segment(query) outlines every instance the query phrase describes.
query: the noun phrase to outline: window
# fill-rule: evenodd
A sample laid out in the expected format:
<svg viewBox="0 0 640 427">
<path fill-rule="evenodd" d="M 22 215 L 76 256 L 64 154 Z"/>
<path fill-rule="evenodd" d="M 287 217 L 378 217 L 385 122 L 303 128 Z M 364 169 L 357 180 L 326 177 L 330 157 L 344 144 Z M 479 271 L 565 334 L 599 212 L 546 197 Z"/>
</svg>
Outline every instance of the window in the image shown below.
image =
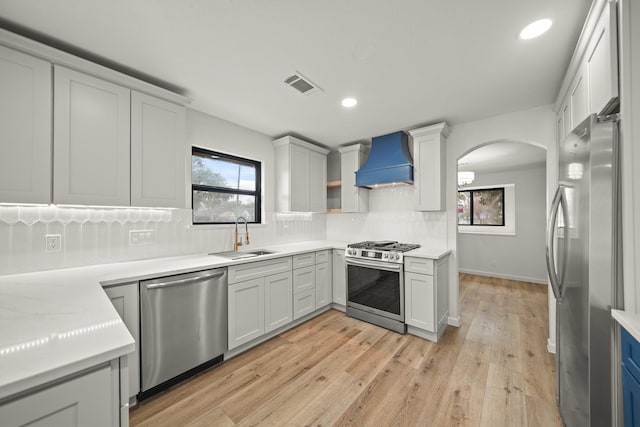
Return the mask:
<svg viewBox="0 0 640 427">
<path fill-rule="evenodd" d="M 505 205 L 504 200 L 505 193 L 504 188 L 484 188 L 475 190 L 462 190 L 458 191 L 458 207 L 457 211 L 458 217 L 458 225 L 469 226 L 505 226 Z"/>
<path fill-rule="evenodd" d="M 192 198 L 193 224 L 221 224 L 234 223 L 240 217 L 245 218 L 248 223 L 261 223 L 261 162 L 242 158 L 226 154 L 193 147 L 192 152 Z"/>
</svg>

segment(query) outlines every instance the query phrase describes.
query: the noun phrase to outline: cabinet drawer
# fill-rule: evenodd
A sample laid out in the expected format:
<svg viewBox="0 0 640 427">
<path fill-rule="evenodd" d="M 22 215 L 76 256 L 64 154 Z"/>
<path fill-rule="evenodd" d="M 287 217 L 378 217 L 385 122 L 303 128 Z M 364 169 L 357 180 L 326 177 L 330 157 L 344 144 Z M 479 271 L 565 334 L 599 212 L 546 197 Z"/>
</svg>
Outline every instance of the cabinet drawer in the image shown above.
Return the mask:
<svg viewBox="0 0 640 427">
<path fill-rule="evenodd" d="M 289 271 L 292 269 L 292 258 L 290 257 L 277 258 L 279 259 L 253 262 L 230 266 L 228 268 L 228 282 L 229 284 L 252 279 Z"/>
<path fill-rule="evenodd" d="M 314 311 L 315 307 L 315 291 L 316 290 L 312 289 L 307 291 L 299 293 L 294 295 L 293 308 L 293 316 L 294 320 Z"/>
<path fill-rule="evenodd" d="M 412 257 L 404 257 L 404 265 L 405 271 L 423 274 L 434 275 L 434 261 L 431 259 Z"/>
<path fill-rule="evenodd" d="M 622 357 L 622 365 L 628 369 L 630 373 L 634 376 L 636 380 L 640 381 L 640 343 L 625 329 L 621 327 Z"/>
<path fill-rule="evenodd" d="M 330 250 L 322 250 L 324 251 L 319 251 L 315 253 L 315 263 L 318 264 L 328 262 L 330 254 Z"/>
<path fill-rule="evenodd" d="M 294 294 L 301 292 L 307 291 L 311 289 L 315 289 L 315 266 L 314 265 L 310 266 L 293 270 L 293 290 Z"/>
<path fill-rule="evenodd" d="M 316 263 L 315 257 L 315 253 L 311 252 L 309 253 L 299 254 L 293 256 L 293 268 L 295 269 L 312 265 Z"/>
</svg>

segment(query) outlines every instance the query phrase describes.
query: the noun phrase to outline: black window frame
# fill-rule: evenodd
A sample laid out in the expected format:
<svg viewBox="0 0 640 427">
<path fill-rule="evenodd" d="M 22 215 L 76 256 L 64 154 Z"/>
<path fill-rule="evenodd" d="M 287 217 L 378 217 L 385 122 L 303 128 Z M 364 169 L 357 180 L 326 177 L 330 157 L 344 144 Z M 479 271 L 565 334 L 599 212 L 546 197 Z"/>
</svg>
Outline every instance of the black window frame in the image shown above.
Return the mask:
<svg viewBox="0 0 640 427">
<path fill-rule="evenodd" d="M 470 201 L 470 224 L 462 224 L 458 222 L 458 226 L 465 226 L 488 227 L 503 227 L 506 225 L 505 206 L 506 202 L 505 197 L 505 187 L 494 187 L 490 188 L 480 188 L 474 189 L 458 190 L 458 193 L 469 193 Z M 502 194 L 502 224 L 473 224 L 474 215 L 473 200 L 473 192 L 492 191 L 496 190 L 500 190 Z"/>
<path fill-rule="evenodd" d="M 247 224 L 262 224 L 262 219 L 261 215 L 262 209 L 261 180 L 261 162 L 254 160 L 236 156 L 225 153 L 202 148 L 194 146 L 192 146 L 192 156 L 197 153 L 201 155 L 210 156 L 214 156 L 218 158 L 233 161 L 233 162 L 255 167 L 256 175 L 255 185 L 257 186 L 255 191 L 197 184 L 192 183 L 191 197 L 192 221 L 192 225 L 213 225 L 217 224 L 222 225 L 235 224 L 235 221 L 231 222 L 195 222 L 193 214 L 194 202 L 194 191 L 198 191 L 222 193 L 237 195 L 244 195 L 255 196 L 255 209 L 256 211 L 254 215 L 255 221 L 248 221 Z"/>
</svg>

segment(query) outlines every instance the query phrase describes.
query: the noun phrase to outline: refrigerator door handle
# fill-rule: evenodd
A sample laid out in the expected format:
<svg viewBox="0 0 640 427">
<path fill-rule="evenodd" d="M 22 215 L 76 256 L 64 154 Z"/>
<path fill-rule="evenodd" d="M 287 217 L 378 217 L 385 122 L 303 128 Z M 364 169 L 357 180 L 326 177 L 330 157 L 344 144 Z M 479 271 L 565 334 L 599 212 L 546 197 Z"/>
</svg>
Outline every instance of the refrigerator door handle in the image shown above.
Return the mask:
<svg viewBox="0 0 640 427">
<path fill-rule="evenodd" d="M 554 247 L 555 235 L 558 213 L 560 206 L 562 206 L 565 223 L 565 230 L 567 226 L 567 209 L 566 199 L 564 193 L 564 188 L 561 184 L 557 190 L 553 199 L 547 228 L 546 254 L 546 261 L 548 273 L 553 292 L 556 300 L 561 301 L 563 296 L 561 280 L 558 277 L 555 262 L 555 254 Z M 563 267 L 563 273 L 565 270 Z"/>
</svg>

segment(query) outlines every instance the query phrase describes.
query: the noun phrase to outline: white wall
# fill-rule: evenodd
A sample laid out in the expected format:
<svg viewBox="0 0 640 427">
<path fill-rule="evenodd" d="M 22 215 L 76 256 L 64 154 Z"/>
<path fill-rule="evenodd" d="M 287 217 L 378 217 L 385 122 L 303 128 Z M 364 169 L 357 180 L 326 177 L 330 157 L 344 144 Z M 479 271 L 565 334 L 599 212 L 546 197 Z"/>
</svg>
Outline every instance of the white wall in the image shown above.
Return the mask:
<svg viewBox="0 0 640 427">
<path fill-rule="evenodd" d="M 470 234 L 459 232 L 457 241 L 459 268 L 461 272 L 547 284 L 547 277 L 544 254 L 545 250 L 546 216 L 546 165 L 537 165 L 524 169 L 486 173 L 476 173 L 475 178 L 470 187 L 515 184 L 515 235 Z M 484 227 L 490 232 L 490 227 Z"/>
<path fill-rule="evenodd" d="M 555 121 L 552 106 L 548 105 L 522 111 L 505 114 L 482 120 L 452 126 L 450 135 L 447 142 L 447 195 L 452 197 L 447 197 L 448 234 L 448 245 L 452 252 L 453 262 L 451 262 L 450 287 L 450 316 L 459 316 L 458 298 L 459 298 L 457 239 L 456 200 L 454 196 L 457 191 L 457 162 L 459 158 L 476 148 L 493 142 L 504 141 L 523 142 L 532 144 L 546 149 L 546 180 L 547 184 L 545 213 L 547 212 L 556 187 L 558 182 L 558 152 L 555 134 Z M 549 319 L 550 323 L 548 349 L 555 351 L 555 302 L 550 294 L 549 307 Z"/>
<path fill-rule="evenodd" d="M 60 208 L 53 206 L 0 206 L 0 274 L 5 274 L 160 257 L 232 250 L 233 225 L 213 225 L 191 226 L 191 209 L 116 209 Z M 187 115 L 187 146 L 185 150 L 185 162 L 190 165 L 190 146 L 196 145 L 262 161 L 264 198 L 263 219 L 267 224 L 249 226 L 253 249 L 263 245 L 322 239 L 326 237 L 326 214 L 283 214 L 274 212 L 274 149 L 268 136 L 190 109 Z M 153 230 L 154 243 L 135 247 L 129 244 L 129 230 Z M 62 234 L 62 249 L 58 252 L 45 252 L 45 234 Z"/>
</svg>

